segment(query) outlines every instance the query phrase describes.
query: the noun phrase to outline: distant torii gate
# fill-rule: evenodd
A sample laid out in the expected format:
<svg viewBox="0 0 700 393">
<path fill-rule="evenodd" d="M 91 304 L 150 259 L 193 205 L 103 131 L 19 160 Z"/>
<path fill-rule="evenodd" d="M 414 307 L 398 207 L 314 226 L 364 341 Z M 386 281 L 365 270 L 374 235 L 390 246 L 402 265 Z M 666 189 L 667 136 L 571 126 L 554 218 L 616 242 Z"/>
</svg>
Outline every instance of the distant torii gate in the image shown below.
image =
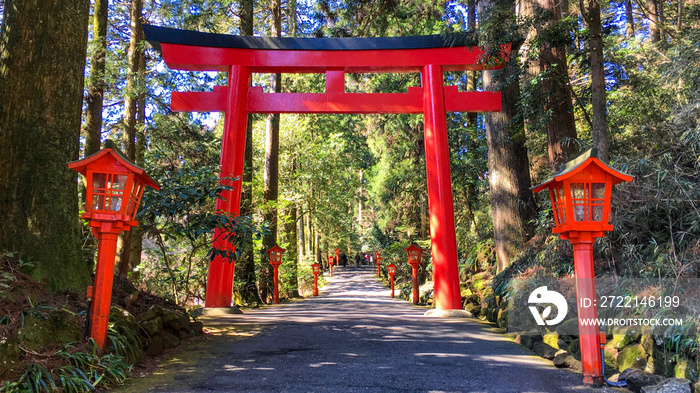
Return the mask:
<svg viewBox="0 0 700 393">
<path fill-rule="evenodd" d="M 480 71 L 486 68 L 479 62 L 483 52 L 478 48 L 465 46 L 466 36 L 460 35 L 377 38 L 270 38 L 213 34 L 144 25 L 145 36 L 171 69 L 228 72 L 228 86 L 216 86 L 212 92 L 172 92 L 171 106 L 173 111 L 194 112 L 225 112 L 220 177 L 239 177 L 243 174 L 247 113 L 423 113 L 430 223 L 436 308 L 444 310 L 461 309 L 461 305 L 446 116 L 446 112 L 497 112 L 501 110 L 501 96 L 499 92 L 459 92 L 457 86 L 443 86 L 443 71 Z M 409 87 L 408 93 L 345 93 L 345 72 L 352 73 L 422 73 L 422 87 Z M 326 93 L 264 93 L 261 87 L 250 87 L 251 73 L 326 73 Z M 226 307 L 231 305 L 234 265 L 218 256 L 210 262 L 205 307 Z M 216 204 L 216 208 L 238 216 L 240 210 L 241 180 L 237 180 Z M 216 248 L 229 250 L 232 246 L 220 240 Z"/>
</svg>

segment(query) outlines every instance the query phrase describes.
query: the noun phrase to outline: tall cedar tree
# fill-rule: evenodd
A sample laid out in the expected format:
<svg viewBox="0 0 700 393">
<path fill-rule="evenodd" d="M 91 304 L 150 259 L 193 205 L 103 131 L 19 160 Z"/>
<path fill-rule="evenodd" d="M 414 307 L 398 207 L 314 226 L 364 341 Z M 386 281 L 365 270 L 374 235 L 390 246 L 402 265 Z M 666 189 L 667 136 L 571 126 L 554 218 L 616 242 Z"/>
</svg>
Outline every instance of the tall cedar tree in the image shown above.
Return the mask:
<svg viewBox="0 0 700 393">
<path fill-rule="evenodd" d="M 142 45 L 143 37 L 143 0 L 132 0 L 130 7 L 130 24 L 131 30 L 128 51 L 128 59 L 126 81 L 126 91 L 124 103 L 124 123 L 123 144 L 128 158 L 136 162 L 137 131 L 139 126 L 139 122 L 145 120 L 138 117 L 139 107 L 138 109 L 139 97 L 142 91 L 143 71 L 141 67 L 141 58 L 144 49 Z M 132 254 L 132 248 L 140 250 L 141 246 L 132 242 L 142 242 L 141 230 L 133 228 L 129 231 L 121 233 L 117 262 L 117 272 L 123 275 L 131 271 L 140 261 L 140 253 L 135 253 L 136 260 L 131 260 Z"/>
<path fill-rule="evenodd" d="M 540 39 L 538 72 L 546 75 L 541 84 L 541 89 L 545 100 L 544 109 L 545 113 L 549 114 L 545 124 L 547 135 L 547 142 L 549 161 L 552 171 L 556 171 L 560 165 L 568 161 L 576 155 L 577 147 L 574 141 L 577 137 L 571 92 L 569 85 L 570 80 L 567 61 L 565 40 L 560 37 L 551 35 L 555 27 L 560 21 L 562 12 L 559 0 L 535 0 L 535 4 L 544 12 L 544 24 L 538 27 Z M 548 39 L 554 42 L 549 42 L 542 36 L 548 30 Z"/>
<path fill-rule="evenodd" d="M 236 264 L 235 272 L 236 280 L 240 284 L 234 289 L 238 291 L 238 298 L 244 303 L 261 303 L 261 301 L 257 286 L 257 277 L 255 267 L 255 254 L 253 248 L 253 234 L 251 231 L 247 236 L 244 247 L 243 254 Z M 244 171 L 242 177 L 243 187 L 241 201 L 241 216 L 249 216 L 253 214 L 253 208 L 252 204 L 253 194 L 253 116 L 249 114 L 247 123 Z M 241 35 L 253 36 L 254 32 L 254 0 L 242 0 L 240 10 L 240 31 Z"/>
<path fill-rule="evenodd" d="M 535 217 L 534 201 L 532 193 L 529 189 L 531 185 L 528 156 L 525 144 L 524 124 L 518 113 L 518 102 L 520 95 L 520 86 L 516 76 L 518 72 L 518 52 L 522 42 L 513 42 L 508 63 L 502 71 L 484 71 L 484 91 L 502 91 L 502 112 L 485 114 L 485 123 L 488 151 L 488 161 L 491 207 L 495 247 L 497 260 L 497 271 L 503 271 L 517 254 L 523 248 L 531 232 L 529 221 Z M 515 5 L 512 0 L 496 1 L 480 0 L 479 5 L 479 14 L 486 22 L 483 27 L 490 32 L 486 35 L 489 45 L 499 45 L 493 37 L 506 37 L 507 23 L 515 20 Z"/>
<path fill-rule="evenodd" d="M 265 152 L 264 183 L 264 190 L 263 201 L 267 209 L 264 215 L 265 221 L 269 223 L 270 232 L 264 235 L 262 241 L 263 249 L 267 250 L 273 247 L 277 242 L 278 210 L 277 206 L 279 178 L 279 140 L 280 114 L 268 114 L 267 121 Z M 266 253 L 262 266 L 260 278 L 260 293 L 263 301 L 267 302 L 271 299 L 272 291 L 272 269 L 269 264 L 269 254 Z M 272 19 L 270 37 L 281 37 L 281 0 L 273 0 L 271 5 Z M 277 93 L 281 92 L 281 74 L 272 74 L 270 81 L 270 91 Z"/>
<path fill-rule="evenodd" d="M 100 150 L 101 142 L 102 115 L 104 94 L 105 79 L 108 13 L 109 4 L 108 0 L 96 0 L 94 4 L 93 17 L 92 43 L 93 47 L 90 63 L 90 74 L 88 82 L 87 103 L 87 109 L 85 119 L 85 144 L 84 155 L 88 156 L 95 153 Z"/>
<path fill-rule="evenodd" d="M 38 278 L 49 278 L 53 289 L 82 289 L 90 280 L 89 267 L 81 257 L 81 235 L 78 211 L 77 173 L 67 168 L 67 163 L 78 159 L 89 11 L 89 0 L 57 0 L 46 2 L 22 0 L 6 0 L 0 37 L 0 218 L 0 252 L 19 252 L 21 258 L 34 264 L 33 275 Z"/>
<path fill-rule="evenodd" d="M 598 152 L 598 157 L 604 162 L 608 162 L 609 139 L 608 134 L 607 103 L 605 87 L 605 74 L 602 31 L 601 12 L 601 4 L 600 0 L 590 0 L 589 3 L 588 11 L 582 10 L 581 11 L 588 23 L 590 34 L 589 47 L 590 53 L 589 53 L 591 80 L 592 131 L 593 147 L 597 148 Z"/>
</svg>

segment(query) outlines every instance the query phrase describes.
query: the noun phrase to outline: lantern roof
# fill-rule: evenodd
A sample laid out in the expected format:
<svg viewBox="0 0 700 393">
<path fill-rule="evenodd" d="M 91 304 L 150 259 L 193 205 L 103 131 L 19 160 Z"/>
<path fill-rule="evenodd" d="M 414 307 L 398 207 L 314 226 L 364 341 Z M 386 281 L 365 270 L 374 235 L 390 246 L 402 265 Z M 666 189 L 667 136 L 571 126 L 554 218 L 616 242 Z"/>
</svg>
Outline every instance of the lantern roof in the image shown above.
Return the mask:
<svg viewBox="0 0 700 393">
<path fill-rule="evenodd" d="M 75 161 L 68 164 L 68 167 L 84 175 L 86 174 L 87 168 L 88 165 L 104 161 L 117 162 L 133 173 L 143 178 L 145 183 L 149 186 L 157 190 L 161 189 L 158 183 L 149 176 L 144 169 L 138 166 L 127 158 L 116 146 L 113 141 L 109 139 L 105 141 L 105 147 L 99 151 L 81 160 Z"/>
<path fill-rule="evenodd" d="M 551 183 L 563 181 L 579 173 L 591 165 L 595 166 L 612 176 L 612 186 L 624 181 L 629 182 L 633 180 L 633 176 L 627 174 L 616 170 L 612 168 L 596 157 L 598 153 L 596 148 L 592 148 L 587 151 L 578 157 L 560 166 L 559 171 L 543 183 L 530 188 L 535 193 L 547 188 Z"/>
<path fill-rule="evenodd" d="M 276 244 L 273 247 L 267 250 L 268 253 L 277 252 L 286 252 L 286 249 L 283 248 Z"/>
<path fill-rule="evenodd" d="M 419 247 L 414 244 L 412 244 L 405 248 L 405 251 L 409 252 L 410 251 L 417 250 L 421 252 L 424 251 L 423 249 Z"/>
</svg>

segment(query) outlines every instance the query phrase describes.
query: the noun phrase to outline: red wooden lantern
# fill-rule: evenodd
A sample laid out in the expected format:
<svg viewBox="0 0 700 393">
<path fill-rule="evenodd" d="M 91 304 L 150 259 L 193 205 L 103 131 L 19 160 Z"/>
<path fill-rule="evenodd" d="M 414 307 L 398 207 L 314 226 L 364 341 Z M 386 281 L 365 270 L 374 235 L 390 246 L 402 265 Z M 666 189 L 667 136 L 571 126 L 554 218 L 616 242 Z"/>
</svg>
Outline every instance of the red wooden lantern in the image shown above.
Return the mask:
<svg viewBox="0 0 700 393">
<path fill-rule="evenodd" d="M 382 258 L 378 256 L 376 259 L 376 263 L 377 267 L 378 277 L 381 277 L 381 263 L 383 259 Z"/>
<path fill-rule="evenodd" d="M 318 296 L 318 276 L 320 272 L 320 266 L 319 264 L 314 262 L 311 266 L 312 268 L 312 273 L 314 276 L 314 283 L 313 296 Z"/>
<path fill-rule="evenodd" d="M 561 234 L 563 239 L 567 239 L 571 236 L 576 237 L 576 232 L 592 232 L 597 237 L 603 236 L 602 232 L 612 230 L 610 210 L 611 204 L 611 191 L 613 186 L 621 182 L 631 182 L 634 177 L 615 170 L 599 160 L 595 149 L 592 149 L 577 158 L 563 165 L 558 173 L 545 182 L 532 188 L 533 192 L 537 192 L 548 189 L 554 215 L 555 226 L 552 232 Z"/>
<path fill-rule="evenodd" d="M 387 265 L 388 274 L 390 278 L 391 297 L 394 298 L 394 279 L 396 272 L 396 267 L 393 263 L 389 263 L 391 264 Z"/>
<path fill-rule="evenodd" d="M 413 287 L 412 296 L 413 304 L 419 304 L 419 293 L 418 284 L 417 269 L 421 262 L 422 251 L 424 250 L 411 243 L 406 249 L 408 256 L 408 262 L 412 268 Z"/>
<path fill-rule="evenodd" d="M 328 256 L 329 273 L 330 277 L 333 277 L 333 267 L 335 262 L 335 258 L 332 256 Z"/>
<path fill-rule="evenodd" d="M 534 193 L 545 189 L 549 191 L 554 217 L 555 226 L 552 233 L 558 233 L 562 239 L 569 239 L 574 251 L 574 260 L 581 355 L 585 385 L 600 385 L 602 381 L 602 360 L 599 348 L 601 343 L 598 325 L 582 324 L 583 320 L 597 320 L 595 277 L 593 258 L 593 244 L 596 238 L 604 236 L 604 232 L 612 230 L 610 209 L 611 205 L 611 191 L 613 186 L 619 183 L 632 181 L 633 177 L 615 170 L 598 159 L 596 149 L 592 149 L 577 158 L 563 165 L 558 173 L 544 183 L 532 188 Z M 591 302 L 585 302 L 581 300 L 586 298 Z M 590 303 L 589 307 L 582 306 Z"/>
<path fill-rule="evenodd" d="M 123 155 L 115 146 L 111 140 L 107 140 L 103 149 L 96 153 L 79 161 L 69 163 L 68 167 L 75 170 L 86 177 L 87 185 L 85 212 L 80 217 L 88 219 L 94 235 L 98 240 L 98 257 L 95 272 L 94 286 L 88 288 L 88 299 L 92 299 L 89 312 L 90 334 L 100 349 L 104 349 L 109 317 L 117 240 L 120 233 L 137 224 L 135 218 L 145 186 L 160 189 L 159 185 L 146 174 L 145 170 L 137 166 Z"/>
<path fill-rule="evenodd" d="M 273 290 L 273 304 L 279 304 L 279 290 L 278 269 L 282 262 L 282 254 L 287 250 L 277 245 L 276 245 L 266 251 L 270 254 L 270 263 L 273 267 L 273 281 L 274 285 Z"/>
</svg>

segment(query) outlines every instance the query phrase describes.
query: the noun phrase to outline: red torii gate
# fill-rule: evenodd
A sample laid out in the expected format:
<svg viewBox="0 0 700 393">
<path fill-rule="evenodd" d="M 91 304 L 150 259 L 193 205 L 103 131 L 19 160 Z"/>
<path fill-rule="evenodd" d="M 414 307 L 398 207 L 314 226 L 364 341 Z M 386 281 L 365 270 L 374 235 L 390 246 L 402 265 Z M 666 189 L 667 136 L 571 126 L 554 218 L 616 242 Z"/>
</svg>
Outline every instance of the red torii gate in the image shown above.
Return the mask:
<svg viewBox="0 0 700 393">
<path fill-rule="evenodd" d="M 446 118 L 446 112 L 496 112 L 501 110 L 501 96 L 499 92 L 459 92 L 456 86 L 443 86 L 443 71 L 480 71 L 486 69 L 480 61 L 483 54 L 482 49 L 465 46 L 466 36 L 460 35 L 377 38 L 270 38 L 213 34 L 144 25 L 145 36 L 154 48 L 160 51 L 166 64 L 172 69 L 195 71 L 211 71 L 228 72 L 228 86 L 216 86 L 212 92 L 171 92 L 171 110 L 187 112 L 225 112 L 220 177 L 240 177 L 243 171 L 247 113 L 423 113 L 430 223 L 436 308 L 444 310 L 461 309 L 457 251 Z M 345 72 L 350 73 L 421 73 L 422 87 L 410 87 L 407 93 L 345 93 Z M 251 73 L 326 73 L 326 93 L 264 93 L 261 87 L 250 87 Z M 209 264 L 205 307 L 226 307 L 231 305 L 234 264 L 217 255 Z M 238 216 L 240 209 L 241 179 L 231 183 L 232 190 L 224 192 L 224 200 L 217 200 L 216 208 Z M 232 249 L 216 232 L 216 248 Z"/>
</svg>

